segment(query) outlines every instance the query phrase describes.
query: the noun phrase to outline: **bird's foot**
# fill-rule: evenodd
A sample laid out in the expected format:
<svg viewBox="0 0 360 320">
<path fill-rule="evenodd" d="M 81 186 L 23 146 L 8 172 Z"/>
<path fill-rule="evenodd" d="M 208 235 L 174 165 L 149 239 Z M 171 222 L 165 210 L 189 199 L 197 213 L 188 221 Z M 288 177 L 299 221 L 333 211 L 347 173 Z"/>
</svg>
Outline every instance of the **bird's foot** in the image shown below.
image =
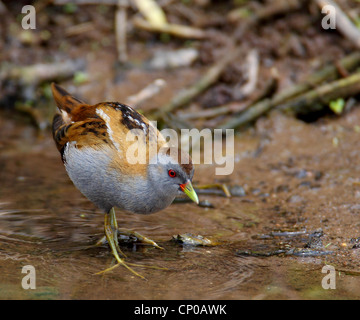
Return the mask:
<svg viewBox="0 0 360 320">
<path fill-rule="evenodd" d="M 135 275 L 143 279 L 146 279 L 142 275 L 133 270 L 130 266 L 150 268 L 164 270 L 168 269 L 154 266 L 149 266 L 130 263 L 125 262 L 120 256 L 121 255 L 125 257 L 125 255 L 120 249 L 118 243 L 118 234 L 124 234 L 128 236 L 134 236 L 141 241 L 152 245 L 161 249 L 163 249 L 155 243 L 155 242 L 143 236 L 136 232 L 125 229 L 118 229 L 116 221 L 114 218 L 114 212 L 112 209 L 110 213 L 105 214 L 105 237 L 101 239 L 97 242 L 97 246 L 103 244 L 107 241 L 117 262 L 118 263 L 96 274 L 102 274 L 108 272 L 121 265 L 125 267 Z"/>
<path fill-rule="evenodd" d="M 135 275 L 141 278 L 142 279 L 146 280 L 146 278 L 131 268 L 130 265 L 135 266 L 142 266 L 130 263 L 125 262 L 123 259 L 119 258 L 119 259 L 114 255 L 118 263 L 102 271 L 96 273 L 96 275 L 98 275 L 103 274 L 112 270 L 119 266 L 123 266 Z"/>
<path fill-rule="evenodd" d="M 118 234 L 121 235 L 131 238 L 131 237 L 135 238 L 140 242 L 151 245 L 159 249 L 164 250 L 164 248 L 160 246 L 154 241 L 146 237 L 135 231 L 121 228 L 122 229 L 118 229 Z M 106 236 L 104 236 L 100 239 L 92 246 L 91 247 L 96 246 L 94 247 L 101 246 L 107 243 L 107 241 Z M 121 255 L 126 256 L 121 250 L 119 250 Z"/>
<path fill-rule="evenodd" d="M 118 246 L 112 236 L 109 236 L 113 239 L 107 239 L 106 235 L 105 237 L 101 239 L 96 243 L 100 245 L 103 244 L 107 241 L 109 244 L 112 250 L 112 252 L 117 262 L 118 263 L 104 270 L 97 273 L 95 274 L 98 275 L 103 274 L 112 270 L 119 266 L 123 266 L 126 268 L 135 275 L 145 280 L 146 280 L 146 278 L 131 268 L 131 267 L 135 267 L 148 268 L 160 270 L 168 270 L 167 268 L 155 266 L 138 264 L 126 262 L 125 261 L 124 259 L 120 258 L 119 254 L 120 254 L 124 256 L 126 255 L 118 248 Z M 153 241 L 145 237 L 143 237 L 139 234 L 137 233 L 133 234 L 132 232 L 131 236 L 136 236 L 139 240 L 140 238 L 143 240 L 147 243 L 151 244 L 161 249 L 164 249 L 159 246 Z M 126 235 L 130 236 L 130 234 L 126 232 Z"/>
<path fill-rule="evenodd" d="M 89 246 L 89 248 L 91 248 L 101 246 L 106 244 L 107 242 L 108 244 L 107 238 L 108 237 L 104 236 L 102 238 L 97 241 L 94 245 Z M 115 240 L 118 238 L 117 233 L 116 231 L 114 237 L 114 242 L 118 253 L 122 256 L 126 258 L 127 257 L 125 253 L 121 250 L 119 246 L 118 241 Z"/>
<path fill-rule="evenodd" d="M 165 249 L 160 246 L 154 241 L 146 237 L 135 231 L 127 229 L 122 228 L 118 228 L 118 232 L 121 236 L 122 235 L 129 237 L 136 237 L 139 242 L 151 245 L 159 249 L 163 250 Z"/>
</svg>

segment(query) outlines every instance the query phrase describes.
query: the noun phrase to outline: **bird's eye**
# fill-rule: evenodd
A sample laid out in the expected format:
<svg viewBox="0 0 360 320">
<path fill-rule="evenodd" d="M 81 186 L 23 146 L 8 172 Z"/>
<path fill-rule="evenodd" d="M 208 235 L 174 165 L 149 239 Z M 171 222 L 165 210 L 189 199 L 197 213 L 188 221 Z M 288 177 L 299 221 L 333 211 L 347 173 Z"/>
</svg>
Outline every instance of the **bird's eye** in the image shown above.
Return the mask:
<svg viewBox="0 0 360 320">
<path fill-rule="evenodd" d="M 171 170 L 168 171 L 169 176 L 173 178 L 176 177 L 176 172 L 175 171 L 171 169 Z"/>
</svg>

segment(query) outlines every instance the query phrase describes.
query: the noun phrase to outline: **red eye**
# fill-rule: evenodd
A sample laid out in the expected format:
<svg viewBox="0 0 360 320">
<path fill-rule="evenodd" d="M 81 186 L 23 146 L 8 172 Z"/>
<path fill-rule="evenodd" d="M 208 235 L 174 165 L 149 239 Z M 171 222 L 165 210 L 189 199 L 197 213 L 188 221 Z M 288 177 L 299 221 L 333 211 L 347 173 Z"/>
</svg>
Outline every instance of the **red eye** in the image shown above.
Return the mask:
<svg viewBox="0 0 360 320">
<path fill-rule="evenodd" d="M 176 172 L 175 171 L 171 169 L 171 170 L 168 171 L 169 176 L 173 178 L 176 177 Z"/>
</svg>

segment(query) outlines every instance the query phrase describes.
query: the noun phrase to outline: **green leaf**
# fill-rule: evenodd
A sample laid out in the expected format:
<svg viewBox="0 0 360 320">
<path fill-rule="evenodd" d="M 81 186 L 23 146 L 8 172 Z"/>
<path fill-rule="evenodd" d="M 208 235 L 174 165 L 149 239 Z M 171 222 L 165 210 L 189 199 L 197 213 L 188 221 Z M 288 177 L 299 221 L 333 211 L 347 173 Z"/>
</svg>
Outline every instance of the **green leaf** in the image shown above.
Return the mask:
<svg viewBox="0 0 360 320">
<path fill-rule="evenodd" d="M 78 8 L 76 4 L 74 3 L 66 3 L 63 7 L 63 11 L 68 14 L 72 14 L 76 12 Z"/>
<path fill-rule="evenodd" d="M 336 114 L 340 114 L 342 113 L 345 106 L 345 100 L 343 98 L 339 98 L 339 99 L 331 101 L 329 105 L 330 109 Z"/>
<path fill-rule="evenodd" d="M 74 77 L 74 83 L 77 85 L 81 84 L 87 81 L 88 79 L 88 74 L 82 71 L 77 71 L 79 72 L 75 72 Z"/>
</svg>

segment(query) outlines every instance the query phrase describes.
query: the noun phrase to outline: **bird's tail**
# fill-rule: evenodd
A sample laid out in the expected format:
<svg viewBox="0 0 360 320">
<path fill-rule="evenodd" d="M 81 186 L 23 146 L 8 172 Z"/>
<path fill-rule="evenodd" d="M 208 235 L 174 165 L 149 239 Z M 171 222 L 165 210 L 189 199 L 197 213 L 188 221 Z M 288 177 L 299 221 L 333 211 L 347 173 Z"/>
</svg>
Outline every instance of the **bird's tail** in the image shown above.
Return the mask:
<svg viewBox="0 0 360 320">
<path fill-rule="evenodd" d="M 75 120 L 77 112 L 75 111 L 84 106 L 86 108 L 89 106 L 84 102 L 75 97 L 70 94 L 64 89 L 58 85 L 53 82 L 51 85 L 53 96 L 58 108 L 59 112 L 54 115 L 52 126 L 52 131 L 54 138 L 60 134 L 65 134 L 63 132 L 67 127 L 63 125 L 69 125 Z"/>
<path fill-rule="evenodd" d="M 54 99 L 60 111 L 64 111 L 69 114 L 71 114 L 72 110 L 77 106 L 86 104 L 86 103 L 73 96 L 66 91 L 66 90 L 54 83 L 52 83 L 51 86 Z"/>
</svg>

